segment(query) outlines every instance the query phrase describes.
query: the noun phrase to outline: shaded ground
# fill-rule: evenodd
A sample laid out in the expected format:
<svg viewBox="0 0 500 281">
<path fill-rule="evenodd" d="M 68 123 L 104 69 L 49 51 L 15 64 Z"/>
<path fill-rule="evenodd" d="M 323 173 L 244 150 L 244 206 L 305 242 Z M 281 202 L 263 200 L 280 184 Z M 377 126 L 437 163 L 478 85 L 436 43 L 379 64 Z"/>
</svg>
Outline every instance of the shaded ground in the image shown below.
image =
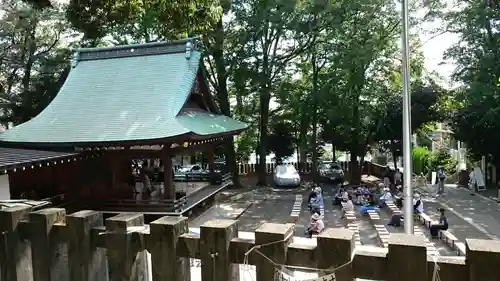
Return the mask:
<svg viewBox="0 0 500 281">
<path fill-rule="evenodd" d="M 438 218 L 436 208 L 443 207 L 448 210 L 447 215 L 450 225 L 450 230 L 460 241 L 465 241 L 465 238 L 490 239 L 499 239 L 500 235 L 500 205 L 492 200 L 482 198 L 478 196 L 471 196 L 468 191 L 461 189 L 457 189 L 447 185 L 445 196 L 435 196 L 433 192 L 433 188 L 429 187 L 421 188 L 425 192 L 424 201 L 427 214 L 434 218 Z"/>
</svg>

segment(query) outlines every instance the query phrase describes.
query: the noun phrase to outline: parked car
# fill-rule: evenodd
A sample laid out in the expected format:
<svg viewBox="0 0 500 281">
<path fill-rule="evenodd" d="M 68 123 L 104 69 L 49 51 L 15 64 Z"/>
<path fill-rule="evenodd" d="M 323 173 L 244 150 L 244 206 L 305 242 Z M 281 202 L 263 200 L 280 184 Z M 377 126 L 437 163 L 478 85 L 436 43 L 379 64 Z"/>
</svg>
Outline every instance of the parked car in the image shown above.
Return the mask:
<svg viewBox="0 0 500 281">
<path fill-rule="evenodd" d="M 214 174 L 212 176 L 209 169 L 205 169 L 200 165 L 191 165 L 182 167 L 176 170 L 174 174 L 174 179 L 177 181 L 208 181 L 214 184 L 219 184 L 223 182 L 225 178 L 225 174 L 219 169 L 217 169 L 217 166 L 214 162 L 215 166 Z"/>
<path fill-rule="evenodd" d="M 209 171 L 204 169 L 199 165 L 194 164 L 196 165 L 190 165 L 182 167 L 176 170 L 174 175 L 174 179 L 178 181 L 185 181 L 206 180 L 209 176 Z"/>
<path fill-rule="evenodd" d="M 327 180 L 338 182 L 342 182 L 344 179 L 344 172 L 342 168 L 339 163 L 335 162 L 330 162 L 332 163 L 323 163 L 318 166 L 318 171 L 321 178 Z"/>
<path fill-rule="evenodd" d="M 300 186 L 300 183 L 301 179 L 299 174 L 293 165 L 289 164 L 281 164 L 276 167 L 274 173 L 274 179 L 276 186 L 291 186 L 296 187 Z"/>
</svg>

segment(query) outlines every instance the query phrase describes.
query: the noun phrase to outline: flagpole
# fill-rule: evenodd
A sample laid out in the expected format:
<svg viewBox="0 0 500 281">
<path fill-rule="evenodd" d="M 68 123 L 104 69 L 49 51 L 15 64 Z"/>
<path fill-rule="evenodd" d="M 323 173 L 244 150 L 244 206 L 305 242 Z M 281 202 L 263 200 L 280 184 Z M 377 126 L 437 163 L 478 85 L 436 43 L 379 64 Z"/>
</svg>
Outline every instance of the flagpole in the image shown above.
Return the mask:
<svg viewBox="0 0 500 281">
<path fill-rule="evenodd" d="M 413 206 L 412 167 L 411 151 L 412 147 L 411 140 L 411 112 L 410 79 L 410 65 L 409 42 L 409 15 L 408 0 L 402 0 L 402 9 L 401 13 L 402 17 L 402 56 L 403 92 L 403 135 L 402 142 L 403 146 L 404 190 L 404 229 L 406 234 L 413 234 Z"/>
</svg>

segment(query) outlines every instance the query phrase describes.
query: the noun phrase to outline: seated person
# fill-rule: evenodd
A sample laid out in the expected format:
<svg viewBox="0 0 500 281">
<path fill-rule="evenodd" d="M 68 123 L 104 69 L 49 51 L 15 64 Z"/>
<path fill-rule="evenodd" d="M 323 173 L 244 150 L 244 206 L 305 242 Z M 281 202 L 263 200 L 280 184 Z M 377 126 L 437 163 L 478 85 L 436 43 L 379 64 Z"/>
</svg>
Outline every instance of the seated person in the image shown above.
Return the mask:
<svg viewBox="0 0 500 281">
<path fill-rule="evenodd" d="M 343 216 L 341 217 L 345 217 L 345 213 L 349 211 L 354 211 L 354 205 L 352 201 L 352 196 L 349 195 L 348 197 L 348 201 L 346 203 L 345 208 L 343 208 Z"/>
<path fill-rule="evenodd" d="M 371 210 L 377 210 L 378 208 L 376 203 L 373 197 L 372 197 L 367 205 L 361 206 L 360 209 L 360 213 L 361 215 L 365 215 Z"/>
<path fill-rule="evenodd" d="M 440 216 L 439 223 L 437 224 L 432 224 L 430 227 L 430 233 L 433 239 L 434 238 L 438 238 L 439 231 L 442 230 L 447 230 L 448 228 L 448 222 L 446 217 L 444 208 L 439 208 L 438 211 L 440 212 Z"/>
<path fill-rule="evenodd" d="M 403 216 L 401 212 L 400 214 L 395 215 L 397 214 L 392 215 L 390 220 L 388 224 L 390 226 L 396 227 L 400 227 L 401 225 L 401 221 L 403 218 Z"/>
<path fill-rule="evenodd" d="M 364 190 L 363 186 L 359 186 L 356 190 L 355 194 L 356 196 L 356 204 L 361 205 L 363 201 L 363 198 Z"/>
<path fill-rule="evenodd" d="M 342 199 L 342 195 L 344 190 L 343 188 L 339 188 L 336 193 L 334 197 L 333 204 L 336 205 L 341 205 Z"/>
<path fill-rule="evenodd" d="M 392 195 L 389 189 L 390 188 L 384 188 L 382 194 L 379 199 L 378 204 L 379 207 L 382 208 L 386 206 L 386 202 L 392 202 L 393 200 Z"/>
<path fill-rule="evenodd" d="M 315 213 L 315 214 L 312 215 L 310 223 L 306 231 L 306 236 L 309 238 L 311 238 L 313 234 L 314 235 L 318 234 L 325 228 L 324 223 L 320 215 L 319 215 Z"/>
<path fill-rule="evenodd" d="M 308 196 L 308 202 L 310 203 L 312 198 L 315 197 L 313 198 L 317 197 L 317 194 L 314 188 L 312 188 Z"/>
<path fill-rule="evenodd" d="M 420 214 L 424 212 L 424 208 L 422 200 L 421 201 L 420 196 L 418 193 L 414 196 L 413 200 L 413 204 L 414 214 Z"/>
<path fill-rule="evenodd" d="M 400 186 L 398 186 L 397 189 L 397 193 L 395 197 L 393 198 L 394 200 L 395 205 L 400 209 L 402 209 L 403 205 L 403 188 Z"/>
<path fill-rule="evenodd" d="M 344 202 L 348 202 L 347 201 L 349 197 L 349 195 L 347 191 L 345 189 L 342 193 L 341 198 L 342 196 L 342 201 Z"/>
<path fill-rule="evenodd" d="M 309 204 L 309 209 L 311 213 L 312 214 L 317 213 L 320 215 L 321 215 L 320 206 L 318 200 L 318 195 L 315 193 L 311 196 Z"/>
</svg>

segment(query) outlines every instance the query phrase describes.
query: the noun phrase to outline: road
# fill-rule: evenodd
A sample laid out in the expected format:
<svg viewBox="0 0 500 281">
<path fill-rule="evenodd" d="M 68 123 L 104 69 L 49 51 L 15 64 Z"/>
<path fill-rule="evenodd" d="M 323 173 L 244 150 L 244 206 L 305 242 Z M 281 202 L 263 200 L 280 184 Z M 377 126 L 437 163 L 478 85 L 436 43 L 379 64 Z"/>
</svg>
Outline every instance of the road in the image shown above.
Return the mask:
<svg viewBox="0 0 500 281">
<path fill-rule="evenodd" d="M 422 187 L 418 188 L 424 193 L 424 202 L 426 206 L 426 213 L 435 218 L 439 217 L 435 208 L 442 207 L 447 210 L 446 214 L 450 224 L 450 230 L 460 241 L 465 241 L 465 238 L 490 239 L 499 240 L 500 234 L 500 204 L 490 199 L 480 196 L 472 196 L 469 191 L 461 188 L 457 188 L 456 185 L 445 185 L 446 194 L 442 196 L 436 196 L 434 188 L 431 186 Z"/>
</svg>

